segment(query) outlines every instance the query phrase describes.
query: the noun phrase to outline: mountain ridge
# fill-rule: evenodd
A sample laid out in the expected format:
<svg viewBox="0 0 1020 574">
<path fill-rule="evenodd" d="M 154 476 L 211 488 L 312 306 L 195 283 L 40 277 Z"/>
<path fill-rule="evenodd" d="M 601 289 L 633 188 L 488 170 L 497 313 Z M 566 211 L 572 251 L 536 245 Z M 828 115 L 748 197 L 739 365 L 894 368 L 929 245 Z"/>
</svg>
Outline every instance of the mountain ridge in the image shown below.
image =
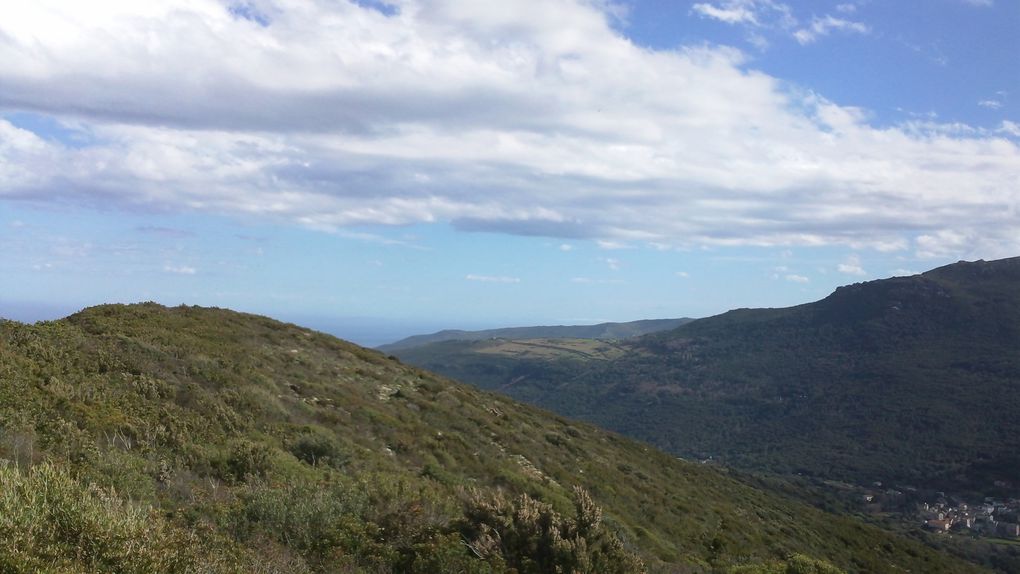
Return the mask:
<svg viewBox="0 0 1020 574">
<path fill-rule="evenodd" d="M 847 285 L 816 302 L 778 309 L 739 309 L 620 343 L 626 352 L 614 360 L 565 363 L 503 357 L 496 361 L 473 351 L 469 345 L 423 348 L 398 353 L 405 361 L 642 439 L 681 456 L 720 459 L 747 468 L 839 478 L 863 483 L 896 480 L 907 484 L 986 489 L 1020 471 L 1020 461 L 1012 454 L 1020 445 L 1020 424 L 1010 415 L 1020 404 L 1020 257 L 994 261 L 959 262 L 920 274 Z M 725 440 L 712 430 L 727 428 Z"/>
<path fill-rule="evenodd" d="M 429 334 L 411 336 L 395 342 L 375 347 L 380 351 L 393 352 L 435 343 L 453 340 L 470 341 L 502 338 L 511 340 L 568 338 L 579 339 L 625 339 L 659 331 L 671 329 L 693 320 L 688 318 L 676 319 L 649 319 L 626 322 L 608 322 L 591 325 L 563 325 L 512 327 L 470 331 L 466 330 L 448 329 Z"/>
</svg>

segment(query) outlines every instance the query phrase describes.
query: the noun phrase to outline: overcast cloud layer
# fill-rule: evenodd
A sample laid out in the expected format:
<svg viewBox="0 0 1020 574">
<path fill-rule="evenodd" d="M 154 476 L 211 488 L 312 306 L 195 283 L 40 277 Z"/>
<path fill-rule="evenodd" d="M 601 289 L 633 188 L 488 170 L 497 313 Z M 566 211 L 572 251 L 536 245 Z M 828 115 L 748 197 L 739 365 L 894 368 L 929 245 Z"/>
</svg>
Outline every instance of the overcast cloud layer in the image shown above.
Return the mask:
<svg viewBox="0 0 1020 574">
<path fill-rule="evenodd" d="M 231 4 L 213 0 L 66 2 L 39 0 L 5 7 L 0 26 L 0 115 L 0 197 L 161 210 L 197 210 L 243 217 L 261 215 L 328 230 L 354 225 L 447 222 L 462 229 L 685 246 L 703 245 L 834 245 L 906 251 L 922 256 L 957 254 L 1011 255 L 1020 250 L 1016 227 L 1020 190 L 1020 128 L 1006 121 L 996 130 L 923 123 L 877 128 L 856 108 L 840 106 L 751 69 L 736 49 L 704 46 L 659 53 L 636 46 L 613 28 L 616 8 L 603 1 L 402 0 L 379 9 L 337 0 L 264 0 Z M 47 139 L 16 125 L 14 110 L 55 118 L 62 137 Z"/>
</svg>

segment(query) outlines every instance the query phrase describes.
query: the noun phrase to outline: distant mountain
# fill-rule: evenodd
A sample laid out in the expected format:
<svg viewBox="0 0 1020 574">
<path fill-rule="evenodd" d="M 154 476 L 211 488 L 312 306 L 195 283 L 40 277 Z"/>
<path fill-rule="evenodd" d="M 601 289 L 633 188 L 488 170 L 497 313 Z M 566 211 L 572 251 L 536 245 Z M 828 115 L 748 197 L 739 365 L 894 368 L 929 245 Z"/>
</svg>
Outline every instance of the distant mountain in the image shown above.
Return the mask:
<svg viewBox="0 0 1020 574">
<path fill-rule="evenodd" d="M 921 274 L 843 286 L 822 301 L 783 309 L 742 309 L 689 323 L 670 331 L 621 342 L 616 357 L 608 360 L 571 360 L 495 355 L 468 344 L 424 347 L 400 355 L 409 362 L 573 416 L 583 418 L 684 456 L 715 459 L 743 467 L 845 479 L 862 483 L 894 480 L 902 484 L 992 492 L 1020 493 L 1020 294 L 1020 257 L 997 261 L 960 262 Z"/>
<path fill-rule="evenodd" d="M 278 572 L 537 573 L 722 572 L 977 572 L 981 570 L 901 537 L 746 486 L 718 468 L 685 462 L 628 439 L 414 369 L 382 355 L 300 327 L 225 310 L 143 304 L 94 307 L 62 320 L 28 325 L 0 320 L 0 553 L 0 570 L 7 572 Z"/>
<path fill-rule="evenodd" d="M 432 334 L 411 336 L 396 342 L 377 347 L 378 350 L 389 353 L 439 342 L 455 340 L 462 341 L 474 341 L 492 339 L 508 339 L 512 340 L 533 339 L 555 339 L 559 338 L 611 340 L 624 339 L 675 328 L 693 320 L 688 318 L 642 320 L 620 323 L 604 323 L 593 325 L 516 327 L 474 331 L 452 330 L 444 330 Z"/>
</svg>

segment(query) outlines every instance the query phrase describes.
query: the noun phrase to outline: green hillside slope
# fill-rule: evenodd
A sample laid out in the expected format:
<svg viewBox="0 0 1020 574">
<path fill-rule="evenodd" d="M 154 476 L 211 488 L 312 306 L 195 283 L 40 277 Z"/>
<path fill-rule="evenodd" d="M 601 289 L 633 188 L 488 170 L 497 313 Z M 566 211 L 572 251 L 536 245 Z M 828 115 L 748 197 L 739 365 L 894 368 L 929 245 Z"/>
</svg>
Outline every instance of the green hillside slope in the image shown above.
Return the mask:
<svg viewBox="0 0 1020 574">
<path fill-rule="evenodd" d="M 495 361 L 464 346 L 455 349 L 423 348 L 404 360 L 574 416 L 584 418 L 684 456 L 719 459 L 745 467 L 845 479 L 861 483 L 884 481 L 937 488 L 1017 492 L 1020 473 L 1020 297 L 1020 258 L 989 262 L 960 263 L 915 275 L 841 287 L 823 301 L 784 309 L 741 309 L 627 342 L 625 354 L 611 361 L 553 361 L 499 357 Z"/>
<path fill-rule="evenodd" d="M 559 338 L 612 340 L 629 338 L 672 329 L 691 321 L 688 317 L 678 319 L 664 319 L 642 320 L 620 323 L 604 323 L 593 325 L 515 327 L 475 331 L 455 330 L 446 330 L 431 334 L 412 336 L 393 343 L 377 347 L 381 351 L 391 353 L 446 341 L 482 341 L 492 339 L 508 339 L 512 340 L 533 339 L 554 339 Z"/>
<path fill-rule="evenodd" d="M 428 374 L 331 337 L 263 318 L 223 310 L 147 305 L 94 307 L 63 320 L 32 325 L 0 321 L 0 459 L 0 572 L 106 572 L 466 572 L 641 571 L 638 555 L 650 571 L 784 571 L 786 559 L 798 571 L 831 571 L 803 556 L 822 559 L 850 572 L 969 572 L 977 569 L 938 554 L 919 544 L 743 485 L 715 469 L 688 463 L 626 439 Z"/>
<path fill-rule="evenodd" d="M 620 358 L 634 349 L 624 341 L 604 342 L 590 339 L 534 340 L 493 339 L 480 341 L 449 340 L 398 350 L 393 353 L 406 363 L 485 389 L 506 394 L 517 400 L 558 409 L 559 389 L 565 389 L 570 382 L 588 371 L 608 367 L 606 361 Z M 591 416 L 586 407 L 572 412 L 581 416 Z M 574 348 L 583 344 L 588 347 L 587 353 L 574 352 Z M 564 393 L 563 400 L 569 402 L 570 398 Z M 559 408 L 571 408 L 560 404 Z M 589 394 L 586 389 L 581 396 Z"/>
</svg>

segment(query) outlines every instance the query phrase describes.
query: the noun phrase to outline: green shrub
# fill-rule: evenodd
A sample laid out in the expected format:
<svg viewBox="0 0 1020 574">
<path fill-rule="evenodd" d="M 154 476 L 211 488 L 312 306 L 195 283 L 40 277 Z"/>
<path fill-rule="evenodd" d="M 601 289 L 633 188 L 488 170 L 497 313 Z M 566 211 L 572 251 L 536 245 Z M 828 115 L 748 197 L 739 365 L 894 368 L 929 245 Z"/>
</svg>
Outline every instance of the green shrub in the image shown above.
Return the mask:
<svg viewBox="0 0 1020 574">
<path fill-rule="evenodd" d="M 729 574 L 846 574 L 844 570 L 838 568 L 829 563 L 802 555 L 795 554 L 785 561 L 776 561 L 759 564 L 738 566 L 730 569 Z"/>
<path fill-rule="evenodd" d="M 278 488 L 259 482 L 253 482 L 240 492 L 238 502 L 227 517 L 230 530 L 242 541 L 263 538 L 272 539 L 301 555 L 311 563 L 321 563 L 343 556 L 352 557 L 367 563 L 386 561 L 386 549 L 375 543 L 376 529 L 360 518 L 368 502 L 364 495 L 344 484 L 323 485 L 301 484 Z"/>
<path fill-rule="evenodd" d="M 152 511 L 125 503 L 112 492 L 81 484 L 65 471 L 44 462 L 25 473 L 9 466 L 0 468 L 0 572 L 114 572 L 137 573 L 164 572 L 193 572 L 199 569 L 209 572 L 233 572 L 228 554 L 214 553 L 193 533 L 172 527 Z"/>
<path fill-rule="evenodd" d="M 561 516 L 549 505 L 538 501 L 525 494 L 513 499 L 508 498 L 501 492 L 488 496 L 476 491 L 468 493 L 465 511 L 466 519 L 462 525 L 462 533 L 470 549 L 480 558 L 496 565 L 505 565 L 522 574 L 568 573 L 573 574 L 626 574 L 644 571 L 643 563 L 637 556 L 625 549 L 619 539 L 605 528 L 602 522 L 602 512 L 583 488 L 574 487 L 575 516 L 571 518 Z"/>
<path fill-rule="evenodd" d="M 270 449 L 266 445 L 246 440 L 240 440 L 235 443 L 226 462 L 226 473 L 222 478 L 235 483 L 247 481 L 250 477 L 265 478 L 270 468 Z"/>
<path fill-rule="evenodd" d="M 288 450 L 298 459 L 311 465 L 324 465 L 336 467 L 342 467 L 347 458 L 336 438 L 324 432 L 320 431 L 303 434 L 288 445 Z"/>
</svg>

